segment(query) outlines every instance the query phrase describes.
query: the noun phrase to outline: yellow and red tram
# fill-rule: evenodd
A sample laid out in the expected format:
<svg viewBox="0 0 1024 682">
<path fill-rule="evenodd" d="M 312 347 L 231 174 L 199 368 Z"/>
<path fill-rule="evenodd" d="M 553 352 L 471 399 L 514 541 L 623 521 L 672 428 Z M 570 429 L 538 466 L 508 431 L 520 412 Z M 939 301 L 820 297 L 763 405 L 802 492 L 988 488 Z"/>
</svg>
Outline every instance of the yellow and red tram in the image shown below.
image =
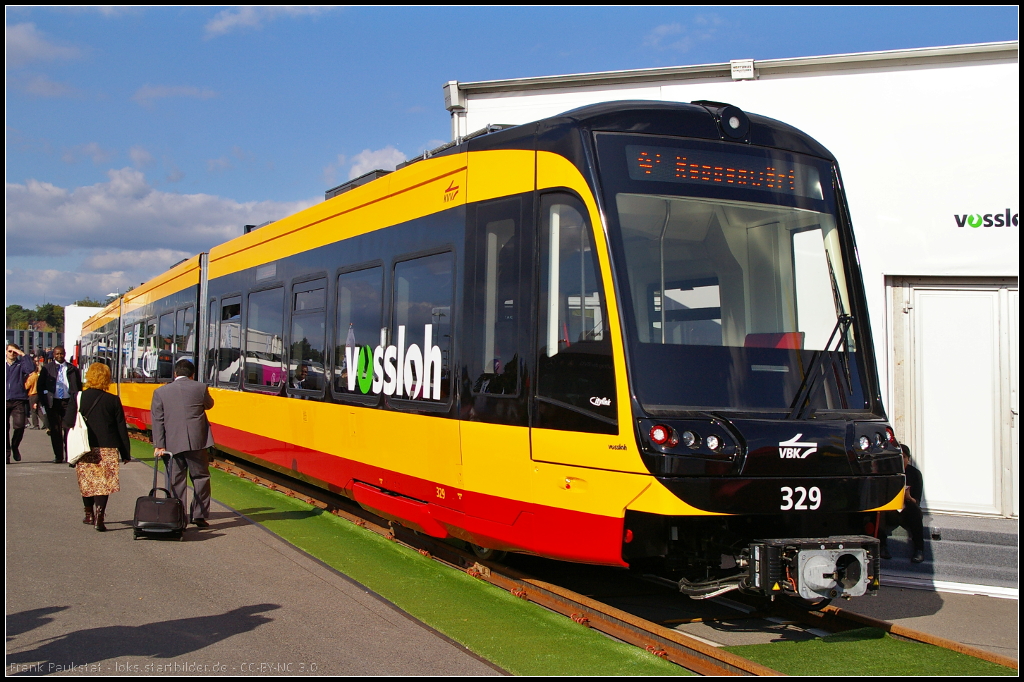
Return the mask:
<svg viewBox="0 0 1024 682">
<path fill-rule="evenodd" d="M 150 395 L 180 357 L 193 359 L 216 399 L 210 415 L 218 448 L 352 498 L 383 516 L 436 537 L 455 537 L 485 550 L 520 551 L 574 561 L 636 568 L 674 578 L 691 595 L 736 589 L 824 598 L 877 588 L 876 511 L 901 508 L 904 480 L 899 450 L 881 404 L 853 235 L 836 161 L 821 145 L 790 126 L 719 103 L 615 102 L 467 139 L 420 160 L 196 256 L 124 297 L 115 342 L 121 398 L 137 426 L 147 426 Z"/>
</svg>

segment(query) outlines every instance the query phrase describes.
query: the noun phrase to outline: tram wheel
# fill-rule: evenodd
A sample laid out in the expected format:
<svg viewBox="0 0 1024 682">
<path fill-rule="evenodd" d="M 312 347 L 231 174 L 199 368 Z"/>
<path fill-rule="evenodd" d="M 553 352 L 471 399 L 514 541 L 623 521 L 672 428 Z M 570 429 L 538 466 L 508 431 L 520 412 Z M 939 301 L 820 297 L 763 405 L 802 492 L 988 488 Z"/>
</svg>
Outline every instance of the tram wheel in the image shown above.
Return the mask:
<svg viewBox="0 0 1024 682">
<path fill-rule="evenodd" d="M 507 556 L 507 552 L 483 547 L 472 543 L 469 543 L 474 555 L 479 559 L 485 561 L 500 562 Z"/>
</svg>

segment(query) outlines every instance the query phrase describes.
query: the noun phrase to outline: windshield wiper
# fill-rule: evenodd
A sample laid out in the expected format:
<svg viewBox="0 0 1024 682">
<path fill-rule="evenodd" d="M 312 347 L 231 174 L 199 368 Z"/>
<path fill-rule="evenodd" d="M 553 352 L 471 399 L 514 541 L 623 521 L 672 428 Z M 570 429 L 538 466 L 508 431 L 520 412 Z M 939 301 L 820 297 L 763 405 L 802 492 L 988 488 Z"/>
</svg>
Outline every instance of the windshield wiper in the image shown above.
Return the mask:
<svg viewBox="0 0 1024 682">
<path fill-rule="evenodd" d="M 808 418 L 812 415 L 814 410 L 811 399 L 821 384 L 825 375 L 825 363 L 830 356 L 833 340 L 839 336 L 835 351 L 838 351 L 840 346 L 847 346 L 848 331 L 854 319 L 852 315 L 840 314 L 823 350 L 816 352 L 812 359 L 802 382 L 792 403 L 788 419 L 801 419 Z M 848 367 L 844 365 L 845 370 L 848 376 Z"/>
</svg>

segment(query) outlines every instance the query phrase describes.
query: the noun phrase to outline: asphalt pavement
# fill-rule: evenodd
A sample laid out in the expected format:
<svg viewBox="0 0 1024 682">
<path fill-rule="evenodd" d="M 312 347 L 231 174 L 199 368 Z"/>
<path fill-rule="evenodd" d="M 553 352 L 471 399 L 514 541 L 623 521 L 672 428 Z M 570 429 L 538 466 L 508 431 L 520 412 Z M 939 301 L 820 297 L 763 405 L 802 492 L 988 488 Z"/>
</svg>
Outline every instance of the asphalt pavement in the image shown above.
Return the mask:
<svg viewBox="0 0 1024 682">
<path fill-rule="evenodd" d="M 82 523 L 82 505 L 73 467 L 54 464 L 46 432 L 28 430 L 21 447 L 23 461 L 6 466 L 6 674 L 12 675 L 54 674 L 399 675 L 495 675 L 503 672 L 338 572 L 221 505 L 214 503 L 208 530 L 190 526 L 183 540 L 133 540 L 131 524 L 136 498 L 149 492 L 153 470 L 139 461 L 121 466 L 121 492 L 110 496 L 106 534 Z"/>
</svg>

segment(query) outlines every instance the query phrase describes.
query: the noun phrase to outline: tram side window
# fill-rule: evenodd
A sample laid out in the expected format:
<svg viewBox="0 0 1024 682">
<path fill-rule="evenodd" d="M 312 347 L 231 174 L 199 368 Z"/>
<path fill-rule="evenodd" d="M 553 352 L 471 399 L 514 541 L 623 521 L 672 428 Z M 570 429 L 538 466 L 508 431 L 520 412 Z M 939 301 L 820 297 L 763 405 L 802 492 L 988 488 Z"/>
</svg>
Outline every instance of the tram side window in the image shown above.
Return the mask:
<svg viewBox="0 0 1024 682">
<path fill-rule="evenodd" d="M 325 385 L 326 349 L 326 279 L 294 285 L 292 303 L 292 321 L 290 343 L 288 389 L 301 392 L 308 391 L 322 392 Z"/>
<path fill-rule="evenodd" d="M 218 386 L 229 387 L 236 387 L 240 375 L 241 353 L 241 297 L 230 297 L 222 300 L 220 320 L 216 379 Z"/>
<path fill-rule="evenodd" d="M 109 334 L 103 341 L 104 347 L 101 351 L 101 355 L 103 362 L 111 368 L 112 372 L 112 376 L 116 377 L 117 347 L 117 334 Z"/>
<path fill-rule="evenodd" d="M 255 387 L 280 387 L 283 380 L 283 321 L 284 287 L 274 288 L 249 294 L 246 324 L 245 361 L 245 371 L 244 380 L 247 385 Z"/>
<path fill-rule="evenodd" d="M 217 328 L 220 310 L 218 301 L 214 299 L 210 301 L 208 316 L 207 343 L 206 347 L 208 354 L 206 368 L 206 382 L 210 385 L 216 385 L 216 379 L 218 370 L 217 361 L 218 348 L 217 335 Z"/>
<path fill-rule="evenodd" d="M 576 199 L 559 195 L 546 195 L 541 204 L 540 265 L 541 289 L 538 332 L 538 408 L 535 425 L 544 428 L 611 433 L 617 432 L 614 369 L 610 339 L 605 323 L 607 315 L 598 261 L 583 206 Z"/>
<path fill-rule="evenodd" d="M 379 384 L 376 377 L 373 388 L 389 395 L 401 398 L 447 403 L 450 395 L 452 332 L 452 306 L 454 271 L 454 255 L 448 252 L 396 263 L 394 271 L 394 301 L 391 345 L 386 350 L 383 364 L 384 374 Z M 397 352 L 398 347 L 403 347 L 401 354 Z"/>
<path fill-rule="evenodd" d="M 135 370 L 135 366 L 137 350 L 137 344 L 136 340 L 139 334 L 140 324 L 131 324 L 125 326 L 123 333 L 123 342 L 121 347 L 123 356 L 122 361 L 123 380 L 132 380 L 136 378 Z"/>
<path fill-rule="evenodd" d="M 195 364 L 194 354 L 195 350 L 194 306 L 188 306 L 188 307 L 178 310 L 176 314 L 175 335 L 175 352 L 174 361 L 176 362 L 182 358 L 190 360 Z"/>
<path fill-rule="evenodd" d="M 475 250 L 475 272 L 472 311 L 473 350 L 467 360 L 474 393 L 514 396 L 519 394 L 519 315 L 520 305 L 519 235 L 518 225 L 521 218 L 521 200 L 516 198 L 478 207 L 477 222 L 479 228 Z"/>
<path fill-rule="evenodd" d="M 157 368 L 156 379 L 173 379 L 173 361 L 175 316 L 173 312 L 160 316 L 159 321 L 159 329 L 158 346 L 156 351 L 157 359 Z"/>
<path fill-rule="evenodd" d="M 139 340 L 138 373 L 139 377 L 148 381 L 154 380 L 157 374 L 159 340 L 157 334 L 157 318 L 151 318 L 142 323 L 142 332 Z"/>
<path fill-rule="evenodd" d="M 337 318 L 333 389 L 335 393 L 347 396 L 360 396 L 371 392 L 373 376 L 372 361 L 372 349 L 379 345 L 383 310 L 383 267 L 373 267 L 341 274 L 338 278 Z M 364 370 L 357 376 L 357 370 L 360 366 Z"/>
</svg>

